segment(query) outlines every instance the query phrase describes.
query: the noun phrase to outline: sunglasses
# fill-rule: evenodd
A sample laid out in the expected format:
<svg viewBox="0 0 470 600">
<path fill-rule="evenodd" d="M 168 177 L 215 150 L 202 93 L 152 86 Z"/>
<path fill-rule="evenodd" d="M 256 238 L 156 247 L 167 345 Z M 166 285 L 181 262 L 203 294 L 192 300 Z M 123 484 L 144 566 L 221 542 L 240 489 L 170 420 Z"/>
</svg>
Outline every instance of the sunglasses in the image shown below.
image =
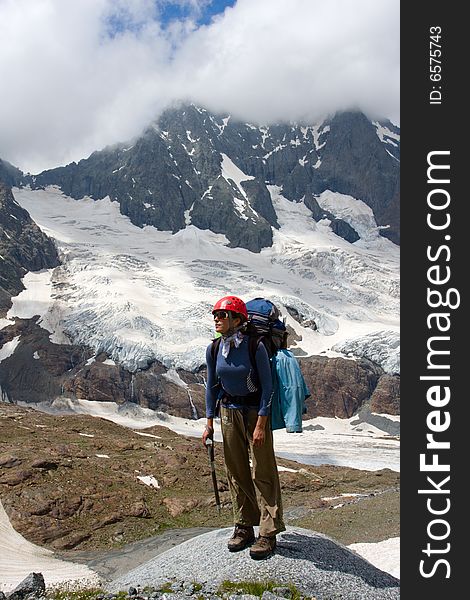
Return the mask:
<svg viewBox="0 0 470 600">
<path fill-rule="evenodd" d="M 217 319 L 224 320 L 228 318 L 229 318 L 229 312 L 227 311 L 221 310 L 213 312 L 213 316 L 214 320 Z"/>
</svg>

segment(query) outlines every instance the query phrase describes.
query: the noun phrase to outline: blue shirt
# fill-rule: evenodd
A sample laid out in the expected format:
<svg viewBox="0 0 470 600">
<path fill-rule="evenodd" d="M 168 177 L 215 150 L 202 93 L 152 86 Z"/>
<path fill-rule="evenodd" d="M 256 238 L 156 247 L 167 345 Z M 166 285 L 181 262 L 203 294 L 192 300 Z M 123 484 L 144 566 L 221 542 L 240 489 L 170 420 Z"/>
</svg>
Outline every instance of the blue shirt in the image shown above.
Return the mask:
<svg viewBox="0 0 470 600">
<path fill-rule="evenodd" d="M 267 417 L 270 413 L 273 386 L 270 362 L 264 343 L 259 343 L 255 356 L 256 364 L 256 372 L 252 367 L 249 354 L 248 336 L 243 336 L 242 342 L 238 347 L 232 346 L 226 359 L 222 354 L 222 344 L 219 345 L 217 356 L 214 360 L 211 355 L 212 342 L 206 349 L 207 376 L 206 397 L 206 418 L 214 417 L 216 402 L 220 389 L 218 385 L 219 379 L 223 389 L 231 396 L 245 396 L 259 390 L 261 395 L 258 415 Z M 231 408 L 242 408 L 243 404 L 232 403 L 227 406 Z"/>
</svg>

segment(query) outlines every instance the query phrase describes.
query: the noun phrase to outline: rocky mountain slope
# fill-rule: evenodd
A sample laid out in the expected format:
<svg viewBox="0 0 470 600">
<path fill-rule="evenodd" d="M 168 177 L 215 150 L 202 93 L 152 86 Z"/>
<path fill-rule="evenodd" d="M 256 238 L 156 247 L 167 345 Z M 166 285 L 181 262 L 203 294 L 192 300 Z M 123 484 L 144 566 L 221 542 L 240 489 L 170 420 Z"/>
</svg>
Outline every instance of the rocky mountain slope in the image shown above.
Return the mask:
<svg viewBox="0 0 470 600">
<path fill-rule="evenodd" d="M 206 452 L 199 440 L 178 435 L 163 427 L 134 431 L 94 417 L 82 416 L 51 416 L 26 408 L 0 403 L 0 497 L 13 526 L 28 540 L 57 551 L 113 548 L 140 539 L 156 535 L 170 528 L 230 526 L 232 521 L 231 503 L 223 465 L 223 448 L 216 443 L 216 468 L 222 505 L 221 514 L 217 514 Z M 399 535 L 399 474 L 386 469 L 373 472 L 333 466 L 310 466 L 280 459 L 277 464 L 287 469 L 280 472 L 286 520 L 289 525 L 304 526 L 331 536 L 343 544 L 378 541 Z"/>
<path fill-rule="evenodd" d="M 1 172 L 4 165 L 0 160 L 0 318 L 4 315 L 11 305 L 10 297 L 20 293 L 25 288 L 21 280 L 27 272 L 56 267 L 59 263 L 59 259 L 56 248 L 52 240 L 46 236 L 31 218 L 27 211 L 22 208 L 15 200 L 10 188 L 2 181 L 2 174 L 6 179 L 13 182 L 17 176 L 13 173 L 11 177 L 5 177 L 5 171 Z M 7 175 L 11 174 L 13 168 L 6 170 Z"/>
<path fill-rule="evenodd" d="M 121 366 L 109 362 L 105 353 L 96 357 L 90 348 L 72 344 L 54 344 L 50 340 L 47 332 L 32 320 L 25 319 L 0 330 L 0 348 L 18 339 L 14 353 L 0 363 L 0 387 L 7 398 L 15 402 L 43 402 L 60 396 L 83 398 L 96 401 L 133 402 L 141 406 L 187 418 L 202 418 L 205 413 L 205 368 L 194 374 L 180 369 L 172 377 L 163 365 L 156 363 L 145 369 L 132 373 Z M 304 418 L 320 416 L 348 418 L 363 408 L 379 413 L 400 414 L 400 376 L 387 374 L 381 367 L 365 359 L 354 361 L 343 358 L 309 357 L 299 359 L 306 382 L 314 394 L 306 401 L 307 411 Z"/>
<path fill-rule="evenodd" d="M 8 162 L 0 158 L 0 182 L 1 182 L 8 187 L 11 187 L 21 185 L 24 183 L 24 175 L 22 171 Z"/>
<path fill-rule="evenodd" d="M 192 106 L 169 110 L 135 141 L 93 153 L 87 160 L 27 177 L 10 165 L 0 162 L 0 177 L 21 187 L 14 192 L 44 230 L 54 235 L 54 245 L 3 185 L 0 199 L 0 319 L 11 305 L 10 297 L 24 289 L 21 279 L 27 272 L 49 269 L 39 284 L 49 292 L 43 300 L 0 324 L 0 391 L 11 401 L 40 402 L 63 396 L 121 403 L 128 401 L 190 419 L 204 415 L 204 347 L 211 336 L 210 297 L 235 290 L 243 297 L 268 294 L 279 303 L 288 319 L 291 347 L 298 356 L 313 396 L 308 400 L 306 417 L 329 416 L 348 417 L 362 409 L 393 414 L 399 413 L 399 335 L 394 329 L 398 312 L 398 263 L 396 246 L 378 234 L 398 242 L 399 131 L 390 123 L 372 122 L 360 113 L 340 113 L 316 125 L 254 126 Z M 378 331 L 328 346 L 341 356 L 323 356 L 327 341 L 351 323 L 355 327 L 364 322 Z"/>
<path fill-rule="evenodd" d="M 315 199 L 326 190 L 357 197 L 371 208 L 383 235 L 399 244 L 399 130 L 389 122 L 372 122 L 362 113 L 339 113 L 317 124 L 261 126 L 236 121 L 228 115 L 215 115 L 202 108 L 190 105 L 167 111 L 136 140 L 95 152 L 88 158 L 26 179 L 33 188 L 56 184 L 67 195 L 77 199 L 87 196 L 97 199 L 107 196 L 120 203 L 121 211 L 137 226 L 152 225 L 160 230 L 180 231 L 189 223 L 199 228 L 226 235 L 232 247 L 241 247 L 256 252 L 272 244 L 272 228 L 279 227 L 266 185 L 282 187 L 284 197 L 293 202 L 304 201 L 317 221 L 324 213 Z M 335 231 L 350 241 L 358 240 L 358 235 L 345 221 L 329 213 Z"/>
</svg>

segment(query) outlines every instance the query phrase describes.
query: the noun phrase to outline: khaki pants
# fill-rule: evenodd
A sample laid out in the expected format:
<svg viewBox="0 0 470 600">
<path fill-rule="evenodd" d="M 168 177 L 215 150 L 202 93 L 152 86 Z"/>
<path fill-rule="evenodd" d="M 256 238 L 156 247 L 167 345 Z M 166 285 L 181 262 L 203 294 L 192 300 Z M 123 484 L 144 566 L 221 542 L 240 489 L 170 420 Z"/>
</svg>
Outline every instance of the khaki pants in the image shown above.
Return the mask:
<svg viewBox="0 0 470 600">
<path fill-rule="evenodd" d="M 273 447 L 273 437 L 268 421 L 265 432 L 265 443 L 260 447 L 253 447 L 253 433 L 257 420 L 257 409 L 252 409 L 244 411 L 226 408 L 221 405 L 221 422 L 226 470 L 233 503 L 234 522 L 243 525 L 252 526 L 259 525 L 259 534 L 263 536 L 272 536 L 286 529 L 283 520 L 280 482 Z M 249 461 L 251 454 L 252 466 Z"/>
</svg>

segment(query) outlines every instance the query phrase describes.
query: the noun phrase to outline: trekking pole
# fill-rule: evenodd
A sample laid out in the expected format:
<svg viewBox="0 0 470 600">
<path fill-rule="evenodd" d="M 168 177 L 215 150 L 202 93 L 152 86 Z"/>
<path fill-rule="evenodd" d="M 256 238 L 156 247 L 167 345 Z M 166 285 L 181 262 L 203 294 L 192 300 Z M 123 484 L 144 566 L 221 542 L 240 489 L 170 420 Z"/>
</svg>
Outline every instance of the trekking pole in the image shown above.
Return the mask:
<svg viewBox="0 0 470 600">
<path fill-rule="evenodd" d="M 220 514 L 221 509 L 219 493 L 217 483 L 215 467 L 214 454 L 214 444 L 212 439 L 208 437 L 206 440 L 206 445 L 208 452 L 209 463 L 211 471 L 212 479 L 213 486 L 217 509 L 218 513 Z"/>
</svg>

